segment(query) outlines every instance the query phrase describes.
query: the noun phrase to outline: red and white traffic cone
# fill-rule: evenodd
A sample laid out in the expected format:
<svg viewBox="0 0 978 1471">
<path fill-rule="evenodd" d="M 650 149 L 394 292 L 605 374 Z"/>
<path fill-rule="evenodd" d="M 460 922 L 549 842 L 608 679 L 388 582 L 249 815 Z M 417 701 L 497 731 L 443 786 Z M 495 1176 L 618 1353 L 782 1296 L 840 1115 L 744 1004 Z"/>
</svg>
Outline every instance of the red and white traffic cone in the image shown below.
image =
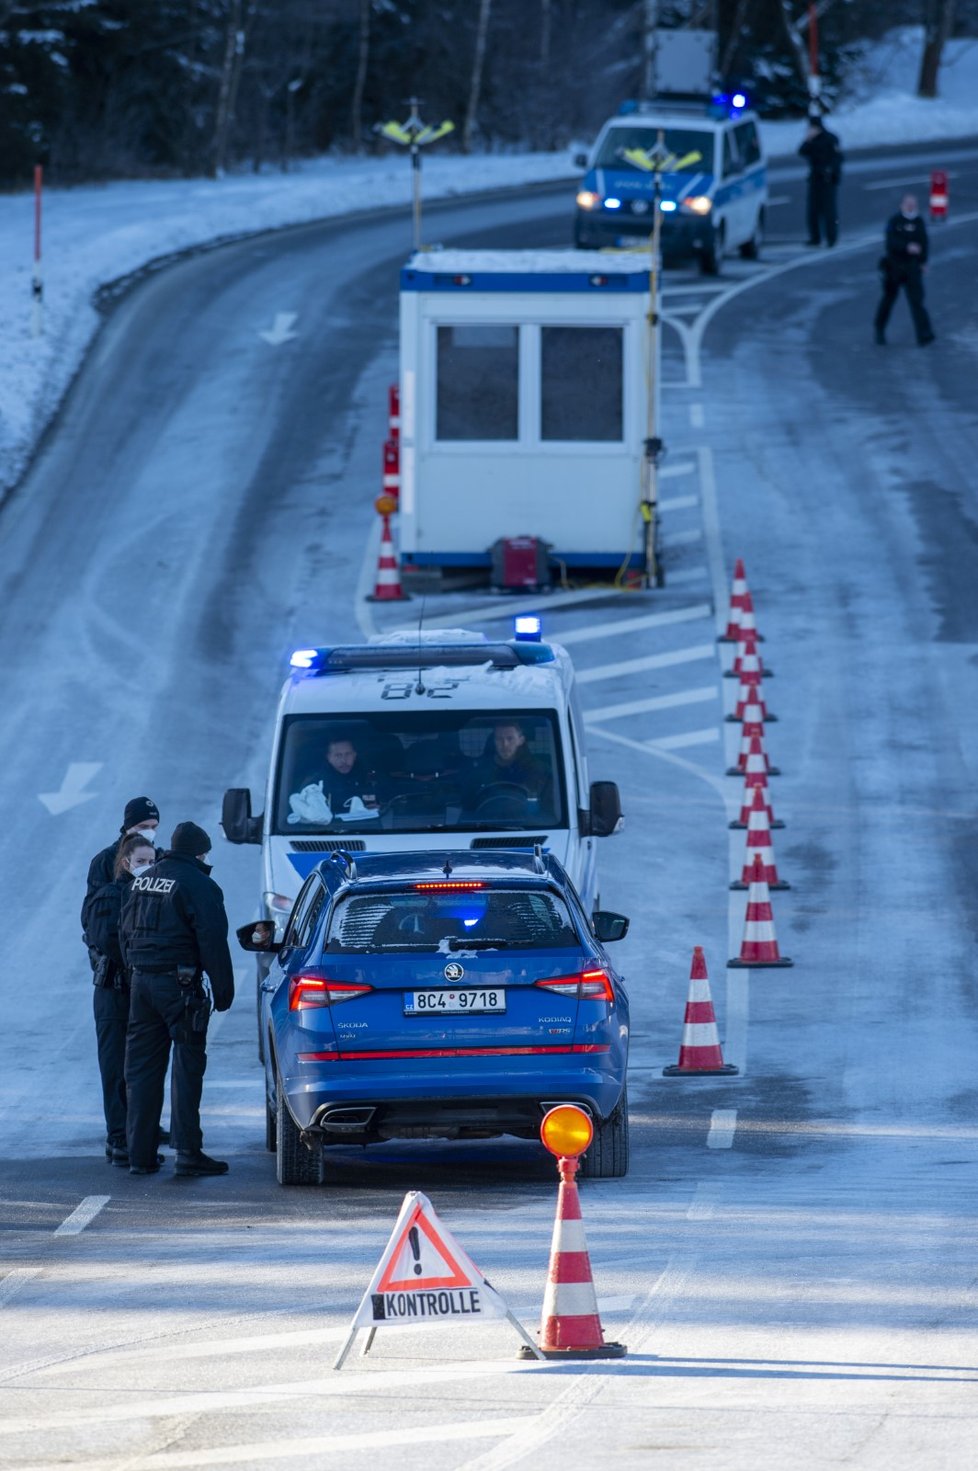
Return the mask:
<svg viewBox="0 0 978 1471">
<path fill-rule="evenodd" d="M 400 468 L 399 444 L 397 440 L 389 439 L 384 443 L 383 452 L 382 492 L 399 500 L 400 485 L 401 481 Z"/>
<path fill-rule="evenodd" d="M 755 855 L 748 896 L 744 934 L 739 955 L 727 961 L 730 968 L 764 968 L 789 967 L 793 965 L 793 960 L 781 956 L 774 928 L 773 913 L 761 858 Z"/>
<path fill-rule="evenodd" d="M 767 777 L 781 774 L 780 769 L 771 764 L 765 750 L 763 742 L 763 726 L 744 727 L 737 764 L 728 768 L 725 775 L 732 776 L 742 775 L 752 785 L 767 785 Z"/>
<path fill-rule="evenodd" d="M 940 169 L 933 169 L 930 176 L 929 209 L 931 222 L 946 221 L 948 213 L 949 195 L 949 182 L 946 170 Z"/>
<path fill-rule="evenodd" d="M 398 384 L 389 385 L 388 396 L 389 438 L 395 442 L 399 441 L 400 433 L 400 390 Z"/>
<path fill-rule="evenodd" d="M 762 664 L 755 637 L 751 635 L 748 639 L 740 641 L 737 646 L 737 654 L 731 669 L 725 672 L 725 678 L 739 678 L 742 684 L 759 684 L 764 676 L 772 677 L 773 672 Z"/>
<path fill-rule="evenodd" d="M 739 1071 L 736 1066 L 724 1062 L 715 1017 L 704 954 L 702 947 L 694 946 L 690 978 L 678 1064 L 663 1068 L 663 1076 L 700 1075 L 714 1074 L 731 1075 Z"/>
<path fill-rule="evenodd" d="M 736 558 L 726 626 L 724 633 L 717 638 L 719 643 L 737 642 L 739 638 L 741 613 L 745 595 L 749 595 L 742 558 Z"/>
<path fill-rule="evenodd" d="M 789 890 L 790 884 L 780 879 L 777 871 L 766 803 L 764 799 L 764 789 L 755 786 L 753 799 L 749 813 L 745 855 L 740 879 L 729 884 L 731 890 L 745 890 L 749 888 L 753 873 L 755 856 L 760 856 L 764 877 L 769 889 Z"/>
<path fill-rule="evenodd" d="M 600 1320 L 575 1176 L 580 1166 L 577 1158 L 561 1157 L 558 1162 L 560 1181 L 547 1284 L 545 1293 L 538 1347 L 547 1359 L 621 1358 L 627 1353 L 624 1344 L 605 1341 Z"/>
<path fill-rule="evenodd" d="M 407 596 L 402 589 L 397 559 L 395 554 L 390 522 L 390 517 L 395 506 L 390 496 L 380 496 L 376 503 L 382 517 L 382 531 L 374 593 L 368 596 L 367 601 L 380 602 L 406 600 Z"/>
<path fill-rule="evenodd" d="M 762 637 L 758 631 L 752 597 L 748 590 L 744 596 L 741 612 L 738 641 L 742 643 L 750 639 L 759 642 L 763 641 Z"/>
<path fill-rule="evenodd" d="M 738 690 L 737 701 L 733 712 L 725 717 L 728 723 L 739 723 L 776 722 L 779 717 L 768 711 L 764 698 L 762 684 L 760 680 L 756 684 L 748 683 L 741 683 Z"/>
<path fill-rule="evenodd" d="M 760 793 L 768 818 L 770 829 L 782 829 L 786 826 L 783 821 L 777 820 L 774 815 L 768 787 L 766 781 L 762 784 L 755 784 L 745 778 L 742 802 L 739 817 L 728 824 L 730 829 L 747 829 L 749 822 L 750 814 L 753 808 L 755 791 Z"/>
</svg>

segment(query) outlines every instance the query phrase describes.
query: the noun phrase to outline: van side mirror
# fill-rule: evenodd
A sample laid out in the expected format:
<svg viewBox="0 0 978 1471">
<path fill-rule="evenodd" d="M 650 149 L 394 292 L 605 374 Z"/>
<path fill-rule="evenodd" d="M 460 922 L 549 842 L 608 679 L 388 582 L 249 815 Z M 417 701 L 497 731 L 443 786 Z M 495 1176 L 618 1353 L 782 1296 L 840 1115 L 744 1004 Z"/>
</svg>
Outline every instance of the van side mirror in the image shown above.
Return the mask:
<svg viewBox="0 0 978 1471">
<path fill-rule="evenodd" d="M 611 781 L 596 781 L 591 784 L 589 806 L 587 815 L 589 835 L 596 837 L 609 836 L 621 830 L 624 821 L 621 807 L 619 790 L 616 783 Z"/>
<path fill-rule="evenodd" d="M 252 816 L 250 790 L 246 788 L 232 788 L 225 792 L 222 804 L 221 826 L 227 840 L 234 844 L 260 844 L 262 840 L 263 826 L 263 815 Z"/>
<path fill-rule="evenodd" d="M 574 154 L 573 158 L 573 162 L 576 168 L 582 169 L 586 169 L 588 164 L 588 156 L 586 152 L 579 152 Z"/>
<path fill-rule="evenodd" d="M 592 921 L 595 936 L 601 943 L 611 943 L 624 939 L 627 934 L 630 922 L 628 917 L 613 912 L 600 910 L 593 912 Z"/>
<path fill-rule="evenodd" d="M 235 931 L 241 949 L 251 952 L 277 953 L 281 948 L 281 942 L 275 940 L 275 922 L 261 920 L 242 926 Z"/>
</svg>

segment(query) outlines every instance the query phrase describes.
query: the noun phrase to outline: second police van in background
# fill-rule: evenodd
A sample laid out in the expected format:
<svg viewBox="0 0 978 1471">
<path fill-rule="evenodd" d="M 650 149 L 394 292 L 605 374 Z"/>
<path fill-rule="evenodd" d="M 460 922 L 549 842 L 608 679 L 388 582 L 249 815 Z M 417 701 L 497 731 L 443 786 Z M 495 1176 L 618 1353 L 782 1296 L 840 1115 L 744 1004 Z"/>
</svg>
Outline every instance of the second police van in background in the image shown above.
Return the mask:
<svg viewBox="0 0 978 1471">
<path fill-rule="evenodd" d="M 762 241 L 767 200 L 766 164 L 757 116 L 748 110 L 743 94 L 712 102 L 624 103 L 620 114 L 605 123 L 589 155 L 577 155 L 576 162 L 587 170 L 578 193 L 573 242 L 579 247 L 635 246 L 652 232 L 655 174 L 634 160 L 655 147 L 661 129 L 667 164 L 661 173 L 662 250 L 666 259 L 694 255 L 705 274 L 717 274 L 724 252 L 736 248 L 744 258 L 757 258 Z"/>
<path fill-rule="evenodd" d="M 598 907 L 595 839 L 618 831 L 622 821 L 618 786 L 608 781 L 589 782 L 583 720 L 570 656 L 560 645 L 541 641 L 539 618 L 518 619 L 516 639 L 488 641 L 482 634 L 455 629 L 382 635 L 363 645 L 297 650 L 280 699 L 262 816 L 252 816 L 250 790 L 238 787 L 225 793 L 221 825 L 230 842 L 262 845 L 262 917 L 275 923 L 278 940 L 305 877 L 330 851 L 399 853 L 466 848 L 475 850 L 543 847 L 562 863 L 589 914 Z"/>
</svg>

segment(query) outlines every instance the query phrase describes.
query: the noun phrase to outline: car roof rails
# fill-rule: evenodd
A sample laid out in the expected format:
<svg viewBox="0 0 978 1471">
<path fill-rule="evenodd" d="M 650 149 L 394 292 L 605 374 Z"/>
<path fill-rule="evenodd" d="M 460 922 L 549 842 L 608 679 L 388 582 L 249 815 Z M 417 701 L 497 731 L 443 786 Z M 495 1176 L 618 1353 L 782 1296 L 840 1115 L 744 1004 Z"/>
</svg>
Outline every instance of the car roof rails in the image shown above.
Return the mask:
<svg viewBox="0 0 978 1471">
<path fill-rule="evenodd" d="M 358 876 L 356 862 L 348 851 L 344 849 L 336 849 L 331 853 L 328 861 L 337 864 L 343 868 L 346 878 L 351 882 L 357 882 Z"/>
</svg>

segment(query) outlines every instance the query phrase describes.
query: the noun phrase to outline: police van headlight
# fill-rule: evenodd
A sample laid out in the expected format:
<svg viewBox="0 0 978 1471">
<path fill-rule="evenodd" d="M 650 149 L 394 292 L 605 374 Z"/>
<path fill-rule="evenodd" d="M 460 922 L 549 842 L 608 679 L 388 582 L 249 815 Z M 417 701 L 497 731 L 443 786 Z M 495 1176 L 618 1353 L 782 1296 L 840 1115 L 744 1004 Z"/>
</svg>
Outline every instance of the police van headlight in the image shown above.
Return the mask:
<svg viewBox="0 0 978 1471">
<path fill-rule="evenodd" d="M 602 201 L 600 195 L 592 191 L 586 190 L 580 190 L 576 197 L 577 206 L 582 209 L 591 210 L 599 206 Z"/>
<path fill-rule="evenodd" d="M 685 198 L 681 202 L 681 210 L 701 216 L 709 214 L 713 206 L 713 202 L 709 195 L 698 195 Z"/>
</svg>

